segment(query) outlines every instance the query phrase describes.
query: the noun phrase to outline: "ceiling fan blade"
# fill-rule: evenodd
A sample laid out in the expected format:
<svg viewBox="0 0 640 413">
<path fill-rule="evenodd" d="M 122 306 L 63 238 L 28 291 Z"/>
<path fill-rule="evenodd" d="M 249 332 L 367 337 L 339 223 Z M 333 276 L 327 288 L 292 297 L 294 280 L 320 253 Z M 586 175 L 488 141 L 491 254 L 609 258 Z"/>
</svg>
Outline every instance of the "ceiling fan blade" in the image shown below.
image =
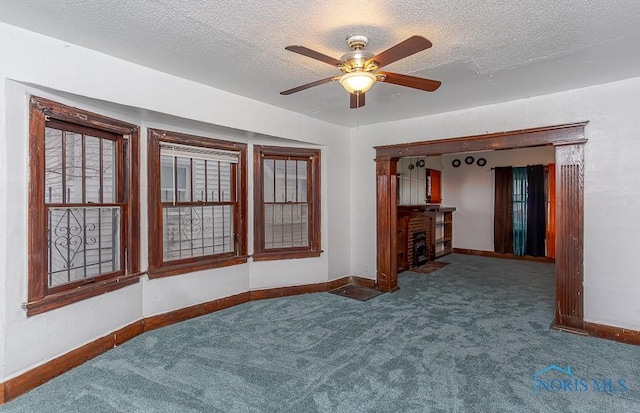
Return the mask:
<svg viewBox="0 0 640 413">
<path fill-rule="evenodd" d="M 331 77 L 312 82 L 303 85 L 287 90 L 280 92 L 281 95 L 288 95 L 304 90 L 333 81 L 336 77 L 334 76 L 332 77 Z"/>
<path fill-rule="evenodd" d="M 387 72 L 378 72 L 377 75 L 384 75 L 384 80 L 378 80 L 380 81 L 421 90 L 432 92 L 436 90 L 440 87 L 441 83 L 440 81 L 405 75 L 395 73 Z"/>
<path fill-rule="evenodd" d="M 286 50 L 306 56 L 337 67 L 341 66 L 344 63 L 341 61 L 316 51 L 310 49 L 303 46 L 292 45 L 285 47 Z"/>
<path fill-rule="evenodd" d="M 352 109 L 361 107 L 365 105 L 365 93 L 356 94 L 352 93 L 350 95 L 350 108 Z"/>
<path fill-rule="evenodd" d="M 378 63 L 378 67 L 380 68 L 387 65 L 421 51 L 430 48 L 433 44 L 425 38 L 420 36 L 412 36 L 406 40 L 380 53 L 367 61 L 365 67 L 369 64 L 374 61 Z"/>
</svg>

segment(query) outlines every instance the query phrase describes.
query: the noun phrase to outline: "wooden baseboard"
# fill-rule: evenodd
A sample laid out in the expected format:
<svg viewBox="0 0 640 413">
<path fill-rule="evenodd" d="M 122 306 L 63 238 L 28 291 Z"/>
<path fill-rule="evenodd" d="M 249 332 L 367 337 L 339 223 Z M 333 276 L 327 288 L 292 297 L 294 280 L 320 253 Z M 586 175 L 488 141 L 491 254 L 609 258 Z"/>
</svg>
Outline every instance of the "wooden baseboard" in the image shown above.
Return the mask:
<svg viewBox="0 0 640 413">
<path fill-rule="evenodd" d="M 176 310 L 142 319 L 93 341 L 0 384 L 0 404 L 7 402 L 109 350 L 145 332 L 214 312 L 253 300 L 316 292 L 328 291 L 349 284 L 353 284 L 371 288 L 375 288 L 375 280 L 354 276 L 350 276 L 322 283 L 300 286 L 251 291 Z M 591 336 L 637 345 L 640 345 L 640 331 L 626 329 L 586 322 L 584 330 Z"/>
<path fill-rule="evenodd" d="M 323 283 L 311 284 L 299 286 L 293 286 L 276 288 L 250 291 L 250 301 L 304 294 L 330 291 L 346 285 L 353 284 L 369 288 L 375 288 L 376 281 L 375 280 L 354 276 L 349 276 Z"/>
<path fill-rule="evenodd" d="M 457 248 L 453 248 L 453 252 L 461 254 L 481 256 L 496 258 L 511 259 L 529 261 L 547 263 L 555 263 L 555 259 L 546 257 L 520 256 L 509 253 L 500 253 L 492 251 L 477 250 L 471 249 Z"/>
<path fill-rule="evenodd" d="M 555 322 L 555 320 L 551 324 L 550 328 L 554 330 L 582 336 L 589 336 L 589 333 L 585 330 L 583 328 L 579 328 L 570 326 L 562 325 Z"/>
<path fill-rule="evenodd" d="M 358 277 L 342 277 L 342 278 L 323 283 L 261 290 L 256 290 L 214 300 L 207 302 L 157 315 L 144 318 L 45 363 L 0 384 L 0 404 L 7 402 L 82 364 L 95 357 L 145 332 L 204 315 L 250 301 L 263 299 L 318 292 L 325 292 L 352 283 L 373 288 L 375 280 Z"/>
<path fill-rule="evenodd" d="M 585 331 L 591 336 L 634 345 L 640 345 L 640 331 L 605 325 L 587 322 L 585 322 Z"/>
<path fill-rule="evenodd" d="M 299 295 L 311 293 L 323 292 L 327 291 L 327 282 L 322 283 L 312 284 L 297 286 L 292 286 L 258 290 L 253 290 L 249 292 L 250 301 L 289 296 L 294 295 Z"/>
<path fill-rule="evenodd" d="M 346 284 L 352 284 L 364 287 L 373 289 L 377 287 L 375 279 L 372 279 L 355 276 L 351 276 L 350 278 L 350 282 Z"/>
<path fill-rule="evenodd" d="M 204 315 L 250 301 L 250 292 L 245 292 L 239 294 L 187 307 L 161 314 L 144 318 L 144 331 L 149 331 L 166 326 Z"/>
<path fill-rule="evenodd" d="M 119 345 L 142 333 L 144 329 L 142 319 L 71 351 L 30 370 L 5 382 L 2 387 L 3 403 L 11 400 L 54 378 Z"/>
<path fill-rule="evenodd" d="M 352 277 L 346 276 L 348 277 L 344 277 L 327 282 L 327 287 L 326 291 L 330 291 L 352 283 Z"/>
</svg>

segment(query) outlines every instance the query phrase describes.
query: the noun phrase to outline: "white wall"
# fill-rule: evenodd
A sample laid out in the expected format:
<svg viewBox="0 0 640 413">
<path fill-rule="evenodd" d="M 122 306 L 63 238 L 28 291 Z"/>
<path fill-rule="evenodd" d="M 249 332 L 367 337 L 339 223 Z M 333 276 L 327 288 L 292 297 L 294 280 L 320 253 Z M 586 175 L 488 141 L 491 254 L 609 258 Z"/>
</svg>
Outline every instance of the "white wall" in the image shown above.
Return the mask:
<svg viewBox="0 0 640 413">
<path fill-rule="evenodd" d="M 523 166 L 539 164 L 547 165 L 555 161 L 555 150 L 553 146 L 463 154 L 452 154 L 443 156 L 442 188 L 443 194 L 443 205 L 457 207 L 454 214 L 453 237 L 453 247 L 460 248 L 493 251 L 494 176 L 492 168 L 503 166 Z M 487 162 L 483 168 L 476 164 L 468 165 L 464 162 L 467 156 L 473 156 L 475 160 L 483 157 Z M 456 168 L 451 165 L 454 159 L 461 160 L 461 165 Z"/>
<path fill-rule="evenodd" d="M 585 319 L 593 322 L 640 329 L 640 279 L 637 275 L 637 261 L 629 248 L 640 244 L 640 226 L 635 207 L 640 200 L 640 178 L 635 161 L 640 158 L 640 99 L 640 78 L 555 94 L 414 119 L 364 126 L 350 130 L 153 70 L 0 23 L 0 256 L 0 379 L 5 380 L 143 317 L 252 289 L 319 282 L 349 274 L 375 278 L 375 153 L 372 146 L 470 135 L 589 120 L 587 132 L 585 183 Z M 139 284 L 27 319 L 21 305 L 27 298 L 26 214 L 27 198 L 27 131 L 28 95 L 34 91 L 45 97 L 141 125 L 143 149 L 146 126 L 244 141 L 251 145 L 264 139 L 282 144 L 322 147 L 323 182 L 322 257 L 312 259 L 254 263 L 154 280 L 143 279 Z M 146 172 L 144 150 L 142 154 L 142 235 L 146 234 Z M 142 243 L 142 260 L 146 263 L 146 240 Z"/>
<path fill-rule="evenodd" d="M 23 372 L 141 318 L 254 289 L 322 282 L 350 274 L 350 233 L 349 229 L 350 201 L 349 133 L 347 129 L 120 60 L 103 54 L 0 23 L 0 176 L 0 355 L 1 381 L 5 381 Z M 147 266 L 146 161 L 146 128 L 160 128 L 249 143 L 250 150 L 255 143 L 315 147 L 322 149 L 322 255 L 317 258 L 252 263 L 152 280 L 144 278 L 138 284 L 42 314 L 27 318 L 21 306 L 27 299 L 27 280 L 28 98 L 30 93 L 136 124 L 141 125 L 141 258 L 143 269 Z M 252 249 L 252 200 L 250 196 L 249 211 L 249 253 Z M 252 174 L 250 170 L 248 193 L 252 193 Z"/>
<path fill-rule="evenodd" d="M 6 300 L 4 292 L 8 290 L 6 284 L 7 278 L 6 265 L 9 258 L 7 247 L 7 237 L 2 235 L 8 233 L 8 224 L 7 203 L 8 175 L 7 162 L 9 158 L 8 153 L 8 139 L 6 139 L 6 126 L 5 117 L 0 110 L 0 379 L 4 377 L 5 366 L 4 362 L 5 358 L 6 306 Z M 0 108 L 5 107 L 5 81 L 0 81 Z"/>
<path fill-rule="evenodd" d="M 586 130 L 587 143 L 585 149 L 584 299 L 585 319 L 592 322 L 640 330 L 640 301 L 637 294 L 640 290 L 636 246 L 640 245 L 640 222 L 637 218 L 637 206 L 640 202 L 640 171 L 637 166 L 640 153 L 640 77 L 617 82 L 559 93 L 401 121 L 365 126 L 352 130 L 352 164 L 361 166 L 352 170 L 352 206 L 354 210 L 352 221 L 352 273 L 375 279 L 375 171 L 373 146 L 465 136 L 584 121 L 589 121 Z"/>
</svg>

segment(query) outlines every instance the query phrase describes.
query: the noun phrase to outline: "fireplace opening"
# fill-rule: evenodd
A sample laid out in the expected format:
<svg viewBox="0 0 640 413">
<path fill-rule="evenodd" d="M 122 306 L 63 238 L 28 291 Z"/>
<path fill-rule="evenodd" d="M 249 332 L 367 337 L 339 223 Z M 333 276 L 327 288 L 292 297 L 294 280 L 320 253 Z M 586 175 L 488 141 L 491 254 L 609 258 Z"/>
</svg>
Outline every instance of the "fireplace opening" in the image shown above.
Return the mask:
<svg viewBox="0 0 640 413">
<path fill-rule="evenodd" d="M 428 255 L 426 239 L 426 231 L 419 232 L 413 232 L 413 261 L 414 267 L 420 267 L 428 262 Z"/>
</svg>

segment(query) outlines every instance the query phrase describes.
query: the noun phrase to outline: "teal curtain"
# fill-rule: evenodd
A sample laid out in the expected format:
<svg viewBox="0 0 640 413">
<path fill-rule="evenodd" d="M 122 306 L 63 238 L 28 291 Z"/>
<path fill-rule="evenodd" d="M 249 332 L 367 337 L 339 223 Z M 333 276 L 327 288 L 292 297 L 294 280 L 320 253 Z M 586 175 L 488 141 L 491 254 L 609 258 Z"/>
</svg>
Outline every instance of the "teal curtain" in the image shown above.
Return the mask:
<svg viewBox="0 0 640 413">
<path fill-rule="evenodd" d="M 520 256 L 525 255 L 527 240 L 527 202 L 528 198 L 527 191 L 527 167 L 515 167 L 512 169 L 513 187 L 513 253 Z"/>
</svg>

